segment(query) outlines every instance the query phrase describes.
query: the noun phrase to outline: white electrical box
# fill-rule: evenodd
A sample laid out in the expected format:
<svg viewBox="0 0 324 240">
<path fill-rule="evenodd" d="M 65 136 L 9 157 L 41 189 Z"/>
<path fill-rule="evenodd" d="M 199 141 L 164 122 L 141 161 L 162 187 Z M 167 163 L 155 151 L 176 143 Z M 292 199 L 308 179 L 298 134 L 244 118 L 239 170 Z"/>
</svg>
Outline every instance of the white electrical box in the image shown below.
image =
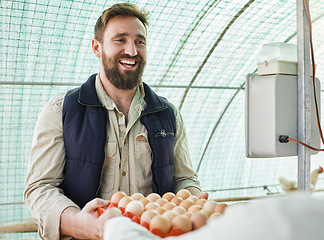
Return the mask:
<svg viewBox="0 0 324 240">
<path fill-rule="evenodd" d="M 297 139 L 297 76 L 291 75 L 281 75 L 275 74 L 271 75 L 261 76 L 254 74 L 248 74 L 246 84 L 246 153 L 247 157 L 263 158 L 266 157 L 297 156 L 297 143 L 290 141 L 287 143 L 282 143 L 278 140 L 280 135 L 287 135 L 291 138 Z M 320 137 L 317 123 L 313 93 L 313 88 L 310 94 L 311 104 L 311 147 L 320 148 Z M 316 78 L 316 92 L 319 114 L 320 115 L 321 104 L 320 95 L 320 81 Z M 311 151 L 311 154 L 316 154 L 316 151 Z M 312 81 L 311 76 L 309 81 Z"/>
</svg>

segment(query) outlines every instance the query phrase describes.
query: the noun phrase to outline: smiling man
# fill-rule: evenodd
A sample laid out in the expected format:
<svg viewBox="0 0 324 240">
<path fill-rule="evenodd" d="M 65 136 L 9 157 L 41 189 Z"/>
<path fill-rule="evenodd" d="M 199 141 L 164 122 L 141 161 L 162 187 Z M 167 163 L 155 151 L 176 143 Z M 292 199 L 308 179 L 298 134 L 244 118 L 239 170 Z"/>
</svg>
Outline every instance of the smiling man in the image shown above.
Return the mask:
<svg viewBox="0 0 324 240">
<path fill-rule="evenodd" d="M 115 192 L 122 191 L 129 195 L 140 192 L 145 196 L 155 191 L 161 195 L 167 192 L 176 192 L 183 188 L 187 189 L 194 195 L 207 198 L 206 193 L 202 194 L 197 174 L 193 171 L 188 149 L 185 130 L 180 112 L 164 98 L 155 94 L 148 85 L 141 81 L 147 57 L 147 14 L 136 6 L 128 3 L 114 5 L 102 13 L 95 26 L 95 36 L 92 42 L 93 52 L 100 62 L 99 74 L 94 74 L 80 87 L 53 97 L 45 106 L 39 117 L 35 127 L 24 198 L 39 226 L 39 235 L 44 239 L 60 239 L 66 236 L 81 239 L 99 239 L 99 229 L 97 208 L 108 206 L 108 201 Z"/>
</svg>

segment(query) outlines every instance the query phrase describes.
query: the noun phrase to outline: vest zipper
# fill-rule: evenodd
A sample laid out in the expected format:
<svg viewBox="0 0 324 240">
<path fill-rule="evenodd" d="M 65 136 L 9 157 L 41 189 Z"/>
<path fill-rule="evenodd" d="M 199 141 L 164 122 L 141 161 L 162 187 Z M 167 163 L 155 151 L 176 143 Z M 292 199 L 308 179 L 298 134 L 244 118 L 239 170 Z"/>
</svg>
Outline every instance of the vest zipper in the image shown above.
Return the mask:
<svg viewBox="0 0 324 240">
<path fill-rule="evenodd" d="M 91 105 L 84 103 L 82 103 L 79 99 L 78 102 L 79 103 L 82 105 L 89 107 L 99 107 L 106 108 L 102 105 Z"/>
<path fill-rule="evenodd" d="M 151 112 L 147 112 L 147 113 L 141 115 L 140 118 L 142 118 L 144 116 L 154 113 L 161 111 L 165 109 L 167 109 L 166 105 L 165 107 L 162 108 Z"/>
<path fill-rule="evenodd" d="M 159 137 L 174 136 L 174 133 L 172 132 L 168 133 L 167 134 L 163 128 L 161 131 L 155 134 L 156 139 L 157 138 Z"/>
</svg>

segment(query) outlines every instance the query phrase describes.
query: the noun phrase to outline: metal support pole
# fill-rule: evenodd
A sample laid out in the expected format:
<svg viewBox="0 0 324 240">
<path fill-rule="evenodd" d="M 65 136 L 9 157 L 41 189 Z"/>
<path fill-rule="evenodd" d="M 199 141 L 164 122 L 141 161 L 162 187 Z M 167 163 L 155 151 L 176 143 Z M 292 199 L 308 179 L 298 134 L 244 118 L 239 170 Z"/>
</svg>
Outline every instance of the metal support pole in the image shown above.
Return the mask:
<svg viewBox="0 0 324 240">
<path fill-rule="evenodd" d="M 298 105 L 297 124 L 298 128 L 297 130 L 298 140 L 310 145 L 311 133 L 311 123 L 310 100 L 311 87 L 310 74 L 310 30 L 307 9 L 304 1 L 309 1 L 307 0 L 297 0 L 297 39 L 298 83 Z M 298 191 L 310 192 L 310 150 L 298 144 Z"/>
</svg>

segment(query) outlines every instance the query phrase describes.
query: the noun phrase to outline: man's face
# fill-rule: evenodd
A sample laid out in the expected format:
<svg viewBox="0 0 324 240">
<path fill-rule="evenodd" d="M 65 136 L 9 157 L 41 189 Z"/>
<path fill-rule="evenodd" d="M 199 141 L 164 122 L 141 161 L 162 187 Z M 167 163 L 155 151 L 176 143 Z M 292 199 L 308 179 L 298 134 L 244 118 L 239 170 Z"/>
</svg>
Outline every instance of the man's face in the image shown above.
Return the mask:
<svg viewBox="0 0 324 240">
<path fill-rule="evenodd" d="M 135 17 L 125 16 L 119 16 L 113 18 L 109 21 L 103 36 L 102 49 L 102 58 L 101 63 L 105 74 L 109 81 L 118 89 L 133 89 L 140 84 L 143 72 L 146 62 L 146 56 L 147 52 L 146 45 L 146 31 L 144 26 L 139 19 Z"/>
</svg>

